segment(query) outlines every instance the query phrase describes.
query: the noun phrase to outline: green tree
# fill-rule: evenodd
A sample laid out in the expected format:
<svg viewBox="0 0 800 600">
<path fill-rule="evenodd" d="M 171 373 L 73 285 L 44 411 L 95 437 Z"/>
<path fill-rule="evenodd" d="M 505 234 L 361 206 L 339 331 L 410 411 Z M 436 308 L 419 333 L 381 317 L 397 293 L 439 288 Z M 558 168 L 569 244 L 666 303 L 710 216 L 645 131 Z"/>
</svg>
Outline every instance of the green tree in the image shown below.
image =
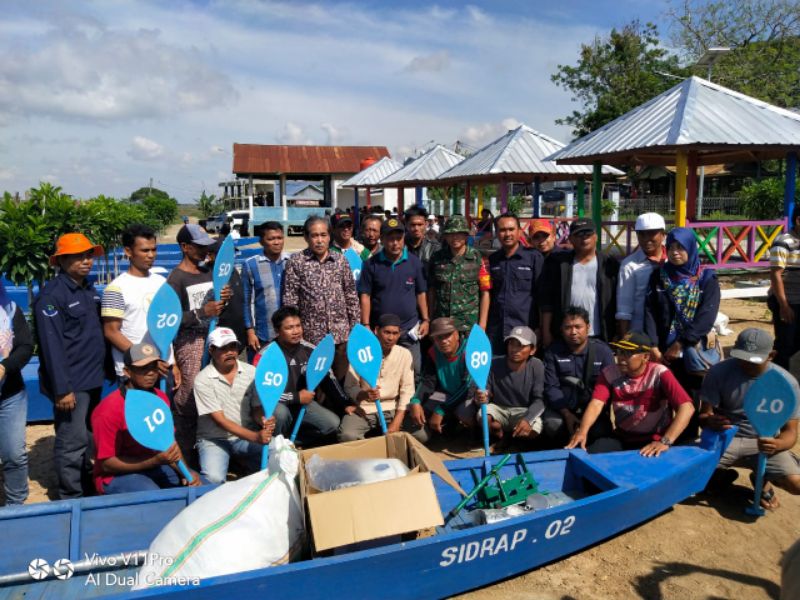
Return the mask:
<svg viewBox="0 0 800 600">
<path fill-rule="evenodd" d="M 197 206 L 203 218 L 206 219 L 211 216 L 219 214 L 223 209 L 223 204 L 214 194 L 208 195 L 203 191 L 200 198 L 197 201 Z"/>
<path fill-rule="evenodd" d="M 32 200 L 16 202 L 9 193 L 5 191 L 0 208 L 0 271 L 14 284 L 28 286 L 30 297 L 33 281 L 44 281 L 48 273 L 49 265 L 48 261 L 53 241 L 41 212 L 37 211 Z"/>
<path fill-rule="evenodd" d="M 558 71 L 550 77 L 553 82 L 571 92 L 574 100 L 581 104 L 581 109 L 573 111 L 571 115 L 558 119 L 555 123 L 573 126 L 573 135 L 579 137 L 595 130 L 671 87 L 677 82 L 668 75 L 683 76 L 687 73 L 680 67 L 678 57 L 671 54 L 660 44 L 657 27 L 651 23 L 641 24 L 637 19 L 620 29 L 613 29 L 607 38 L 596 37 L 592 43 L 582 45 L 578 62 L 575 66 L 558 65 Z"/>
<path fill-rule="evenodd" d="M 790 108 L 800 107 L 800 71 L 797 67 L 800 62 L 800 4 L 795 0 L 751 0 L 744 2 L 733 0 L 715 0 L 697 1 L 681 0 L 667 12 L 672 22 L 672 43 L 681 49 L 688 63 L 693 64 L 709 47 L 729 47 L 732 51 L 719 57 L 713 68 L 713 81 L 722 85 L 781 107 Z M 695 67 L 694 73 L 704 78 L 709 75 L 705 68 Z"/>
<path fill-rule="evenodd" d="M 766 178 L 759 181 L 750 183 L 744 187 L 737 193 L 742 211 L 748 219 L 757 220 L 763 220 L 778 219 L 782 215 L 784 206 L 784 193 L 785 183 L 783 179 L 777 178 Z"/>
</svg>

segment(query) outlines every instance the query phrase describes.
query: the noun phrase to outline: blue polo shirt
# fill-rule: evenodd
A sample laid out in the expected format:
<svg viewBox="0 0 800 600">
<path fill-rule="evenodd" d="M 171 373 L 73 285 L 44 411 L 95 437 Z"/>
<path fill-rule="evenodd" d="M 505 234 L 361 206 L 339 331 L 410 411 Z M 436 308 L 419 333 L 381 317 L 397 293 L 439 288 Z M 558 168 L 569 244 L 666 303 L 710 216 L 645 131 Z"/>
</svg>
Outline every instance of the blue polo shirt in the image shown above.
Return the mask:
<svg viewBox="0 0 800 600">
<path fill-rule="evenodd" d="M 401 328 L 404 332 L 414 327 L 419 319 L 417 304 L 417 295 L 428 291 L 422 262 L 415 255 L 409 253 L 405 247 L 400 257 L 393 264 L 386 256 L 383 249 L 364 263 L 358 287 L 359 294 L 368 294 L 371 299 L 370 325 L 374 326 L 382 314 L 396 314 L 402 322 Z"/>
<path fill-rule="evenodd" d="M 39 343 L 40 367 L 39 373 L 41 390 L 50 398 L 72 392 L 86 391 L 102 387 L 104 379 L 105 342 L 100 317 L 100 295 L 91 283 L 85 280 L 80 285 L 63 272 L 47 283 L 35 301 L 33 309 Z"/>
</svg>

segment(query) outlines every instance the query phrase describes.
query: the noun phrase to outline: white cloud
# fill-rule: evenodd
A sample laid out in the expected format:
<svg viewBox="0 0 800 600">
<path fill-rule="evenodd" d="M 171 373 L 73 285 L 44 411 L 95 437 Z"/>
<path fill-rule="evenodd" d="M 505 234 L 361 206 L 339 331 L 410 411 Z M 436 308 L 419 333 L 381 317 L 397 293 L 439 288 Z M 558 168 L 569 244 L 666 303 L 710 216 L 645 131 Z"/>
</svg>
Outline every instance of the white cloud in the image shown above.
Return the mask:
<svg viewBox="0 0 800 600">
<path fill-rule="evenodd" d="M 0 181 L 9 181 L 14 179 L 17 175 L 18 170 L 15 168 L 10 168 L 0 167 Z"/>
<path fill-rule="evenodd" d="M 183 49 L 166 42 L 159 30 L 143 29 L 132 31 L 103 29 L 83 23 L 81 27 L 60 26 L 19 45 L 7 44 L 0 65 L 0 112 L 32 117 L 43 116 L 100 120 L 161 117 L 226 104 L 238 96 L 227 76 L 208 65 L 204 56 L 197 49 Z"/>
<path fill-rule="evenodd" d="M 521 123 L 517 120 L 513 118 L 507 118 L 498 123 L 482 123 L 466 127 L 461 133 L 459 139 L 464 142 L 473 147 L 480 148 L 511 130 L 517 128 Z"/>
<path fill-rule="evenodd" d="M 291 121 L 285 123 L 282 131 L 277 136 L 277 141 L 282 144 L 296 145 L 303 144 L 309 144 L 313 143 L 305 133 L 303 128 L 299 125 Z"/>
<path fill-rule="evenodd" d="M 416 56 L 408 63 L 404 70 L 410 72 L 419 72 L 423 71 L 438 72 L 445 70 L 450 66 L 450 53 L 446 50 L 442 50 L 431 54 Z"/>
<path fill-rule="evenodd" d="M 320 127 L 326 133 L 325 145 L 341 145 L 347 139 L 348 135 L 347 130 L 333 125 L 329 123 L 323 123 Z"/>
<path fill-rule="evenodd" d="M 145 137 L 139 136 L 135 136 L 132 141 L 128 151 L 128 155 L 135 160 L 144 161 L 153 161 L 162 158 L 165 154 L 165 148 L 159 143 Z"/>
</svg>

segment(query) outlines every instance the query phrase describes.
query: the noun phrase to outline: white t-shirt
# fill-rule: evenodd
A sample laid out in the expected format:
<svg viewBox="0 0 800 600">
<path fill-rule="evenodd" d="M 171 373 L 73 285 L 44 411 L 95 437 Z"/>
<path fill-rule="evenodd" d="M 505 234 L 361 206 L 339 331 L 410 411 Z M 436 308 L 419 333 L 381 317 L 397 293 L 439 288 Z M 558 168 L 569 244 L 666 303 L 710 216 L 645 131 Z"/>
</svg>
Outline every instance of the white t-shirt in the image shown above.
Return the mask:
<svg viewBox="0 0 800 600">
<path fill-rule="evenodd" d="M 105 289 L 102 300 L 101 309 L 101 317 L 107 317 L 122 320 L 120 332 L 134 344 L 141 342 L 147 333 L 147 313 L 151 302 L 158 289 L 167 281 L 163 276 L 151 273 L 146 277 L 138 277 L 125 272 L 112 281 Z M 115 371 L 118 376 L 123 376 L 123 353 L 113 346 L 112 353 L 115 365 Z M 174 362 L 171 350 L 169 359 L 170 365 Z"/>
<path fill-rule="evenodd" d="M 597 273 L 598 263 L 595 255 L 589 262 L 583 264 L 577 261 L 573 261 L 572 281 L 570 299 L 570 304 L 584 308 L 590 316 L 591 320 L 589 335 L 596 336 L 601 331 L 600 324 L 600 307 L 597 301 Z"/>
</svg>

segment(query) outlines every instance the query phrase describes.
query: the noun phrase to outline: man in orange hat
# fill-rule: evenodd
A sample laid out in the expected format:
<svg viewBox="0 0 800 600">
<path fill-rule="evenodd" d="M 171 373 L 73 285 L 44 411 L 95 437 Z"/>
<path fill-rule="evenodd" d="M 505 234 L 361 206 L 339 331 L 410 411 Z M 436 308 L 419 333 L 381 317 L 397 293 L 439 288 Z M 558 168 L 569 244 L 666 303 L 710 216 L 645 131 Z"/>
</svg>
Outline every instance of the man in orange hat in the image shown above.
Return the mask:
<svg viewBox="0 0 800 600">
<path fill-rule="evenodd" d="M 102 247 L 94 245 L 81 233 L 68 233 L 58 238 L 55 252 L 50 259 L 50 264 L 56 267 L 57 276 L 46 284 L 36 299 L 33 307 L 39 344 L 40 367 L 39 376 L 41 390 L 54 402 L 54 421 L 56 436 L 54 451 L 54 461 L 61 499 L 70 499 L 93 493 L 92 468 L 89 451 L 91 436 L 88 425 L 93 408 L 98 404 L 104 377 L 105 342 L 99 313 L 101 296 L 87 279 L 92 267 L 94 258 L 103 255 Z"/>
<path fill-rule="evenodd" d="M 532 219 L 529 223 L 527 236 L 530 247 L 537 250 L 546 258 L 554 249 L 556 239 L 554 230 L 550 220 L 538 218 Z"/>
</svg>

